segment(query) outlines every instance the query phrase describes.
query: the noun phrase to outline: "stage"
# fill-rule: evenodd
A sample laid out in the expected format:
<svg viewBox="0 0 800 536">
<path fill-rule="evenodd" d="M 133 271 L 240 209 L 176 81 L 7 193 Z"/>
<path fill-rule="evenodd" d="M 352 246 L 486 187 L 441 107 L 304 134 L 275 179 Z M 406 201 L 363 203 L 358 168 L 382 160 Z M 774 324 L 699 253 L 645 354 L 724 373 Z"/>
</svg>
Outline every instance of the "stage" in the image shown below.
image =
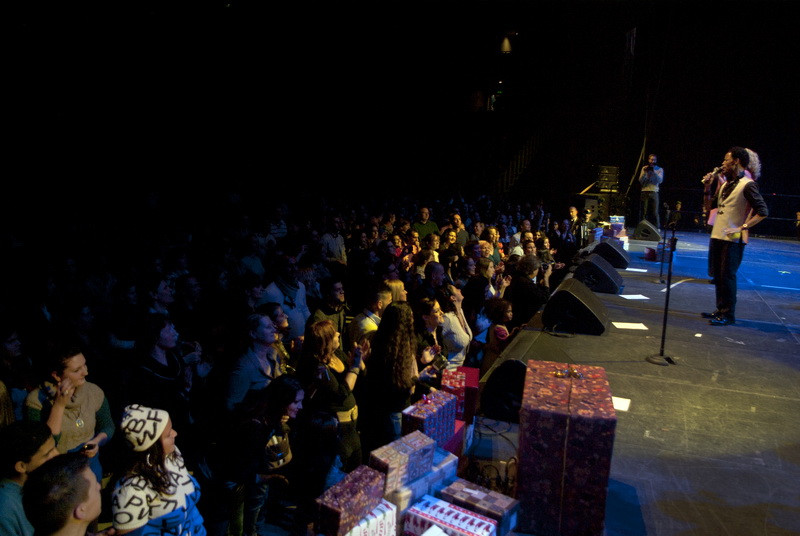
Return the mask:
<svg viewBox="0 0 800 536">
<path fill-rule="evenodd" d="M 656 242 L 629 241 L 629 269 L 621 270 L 624 286 L 619 294 L 594 293 L 606 308 L 609 325 L 601 335 L 555 333 L 534 329 L 520 333 L 515 358 L 560 361 L 604 367 L 619 408 L 606 513 L 606 535 L 755 535 L 800 534 L 800 241 L 753 238 L 747 246 L 738 279 L 737 324 L 721 327 L 709 325 L 698 313 L 715 310 L 714 289 L 707 275 L 708 234 L 678 232 L 665 331 L 664 320 L 668 264 L 645 260 L 645 247 L 655 248 Z"/>
</svg>

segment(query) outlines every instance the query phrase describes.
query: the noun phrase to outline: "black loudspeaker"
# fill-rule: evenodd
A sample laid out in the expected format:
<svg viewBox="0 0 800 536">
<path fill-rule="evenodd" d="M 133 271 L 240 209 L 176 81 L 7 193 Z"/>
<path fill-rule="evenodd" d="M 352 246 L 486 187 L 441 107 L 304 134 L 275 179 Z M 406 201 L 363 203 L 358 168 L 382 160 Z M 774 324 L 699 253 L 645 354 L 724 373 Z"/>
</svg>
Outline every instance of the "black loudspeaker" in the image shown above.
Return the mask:
<svg viewBox="0 0 800 536">
<path fill-rule="evenodd" d="M 573 277 L 569 277 L 562 282 L 551 296 L 545 306 L 542 313 L 542 322 L 545 327 L 557 331 L 563 331 L 593 335 L 601 335 L 605 330 L 608 324 L 608 316 L 605 306 L 585 284 Z"/>
<path fill-rule="evenodd" d="M 645 219 L 638 224 L 634 232 L 633 239 L 637 240 L 661 242 L 662 238 L 657 228 L 651 223 Z"/>
<path fill-rule="evenodd" d="M 508 359 L 492 370 L 492 374 L 485 383 L 481 392 L 480 403 L 480 411 L 483 416 L 506 422 L 519 423 L 519 413 L 521 406 L 527 367 L 526 362 L 514 359 Z"/>
<path fill-rule="evenodd" d="M 618 294 L 623 286 L 623 278 L 611 264 L 607 260 L 597 253 L 592 253 L 583 261 L 578 265 L 573 273 L 573 277 L 582 282 L 591 290 L 595 292 Z"/>
<path fill-rule="evenodd" d="M 609 264 L 615 268 L 623 269 L 627 268 L 630 262 L 630 255 L 624 248 L 621 242 L 617 239 L 605 237 L 592 249 L 592 254 L 597 254 L 604 258 Z"/>
</svg>

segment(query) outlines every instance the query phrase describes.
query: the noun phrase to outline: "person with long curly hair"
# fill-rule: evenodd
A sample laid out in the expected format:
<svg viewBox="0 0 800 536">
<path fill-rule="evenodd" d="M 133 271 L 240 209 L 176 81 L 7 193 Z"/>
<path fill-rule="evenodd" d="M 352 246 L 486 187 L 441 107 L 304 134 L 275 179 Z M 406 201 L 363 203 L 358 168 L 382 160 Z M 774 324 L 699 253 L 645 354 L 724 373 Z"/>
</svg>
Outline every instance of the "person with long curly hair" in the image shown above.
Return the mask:
<svg viewBox="0 0 800 536">
<path fill-rule="evenodd" d="M 401 437 L 402 411 L 423 394 L 429 392 L 429 387 L 420 381 L 420 375 L 417 362 L 417 340 L 414 323 L 414 314 L 410 305 L 404 301 L 397 301 L 387 306 L 372 340 L 369 362 L 369 373 L 366 377 L 366 387 L 363 392 L 367 398 L 361 405 L 364 409 L 362 432 L 362 439 L 366 453 Z"/>
</svg>

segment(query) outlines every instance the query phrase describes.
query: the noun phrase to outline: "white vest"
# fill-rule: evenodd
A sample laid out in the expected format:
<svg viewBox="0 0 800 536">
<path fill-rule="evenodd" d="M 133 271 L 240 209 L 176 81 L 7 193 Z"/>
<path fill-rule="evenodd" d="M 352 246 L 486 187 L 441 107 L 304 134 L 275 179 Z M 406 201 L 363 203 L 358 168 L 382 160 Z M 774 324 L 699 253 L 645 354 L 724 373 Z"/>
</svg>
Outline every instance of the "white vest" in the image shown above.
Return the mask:
<svg viewBox="0 0 800 536">
<path fill-rule="evenodd" d="M 749 204 L 743 193 L 746 186 L 753 181 L 743 176 L 723 201 L 722 195 L 727 185 L 723 185 L 720 189 L 717 205 L 718 209 L 711 233 L 711 238 L 739 242 L 739 234 L 727 235 L 724 233 L 724 229 L 734 227 L 740 227 L 745 221 L 746 215 L 750 208 Z"/>
</svg>

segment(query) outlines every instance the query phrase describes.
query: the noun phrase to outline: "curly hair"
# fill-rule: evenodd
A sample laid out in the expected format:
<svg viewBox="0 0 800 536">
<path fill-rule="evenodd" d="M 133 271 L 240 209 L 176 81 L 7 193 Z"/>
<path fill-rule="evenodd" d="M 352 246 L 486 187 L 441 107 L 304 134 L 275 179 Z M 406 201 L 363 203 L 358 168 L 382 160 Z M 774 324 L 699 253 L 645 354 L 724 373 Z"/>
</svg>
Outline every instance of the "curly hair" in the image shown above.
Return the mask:
<svg viewBox="0 0 800 536">
<path fill-rule="evenodd" d="M 747 148 L 745 149 L 749 156 L 749 164 L 746 169 L 751 173 L 752 179 L 757 182 L 761 175 L 761 164 L 760 159 L 757 153 L 751 149 Z"/>
<path fill-rule="evenodd" d="M 376 375 L 398 388 L 409 388 L 415 384 L 416 336 L 414 330 L 414 315 L 412 309 L 406 301 L 395 301 L 388 306 L 381 317 L 381 321 L 372 340 L 370 361 L 371 373 L 374 369 Z"/>
</svg>

